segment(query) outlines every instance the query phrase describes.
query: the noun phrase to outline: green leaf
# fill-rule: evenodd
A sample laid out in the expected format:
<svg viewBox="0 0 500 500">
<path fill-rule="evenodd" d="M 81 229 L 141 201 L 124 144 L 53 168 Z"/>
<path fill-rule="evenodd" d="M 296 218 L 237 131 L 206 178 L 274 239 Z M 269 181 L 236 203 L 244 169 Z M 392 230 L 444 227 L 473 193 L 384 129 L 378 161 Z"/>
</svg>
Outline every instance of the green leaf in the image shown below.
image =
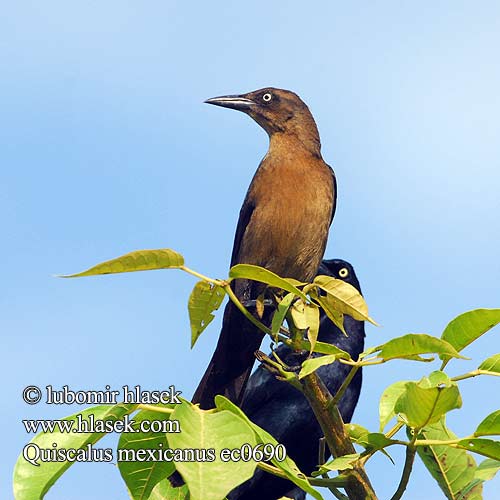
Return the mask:
<svg viewBox="0 0 500 500">
<path fill-rule="evenodd" d="M 396 415 L 395 406 L 400 396 L 402 395 L 406 388 L 408 381 L 398 381 L 387 387 L 382 394 L 379 405 L 379 414 L 380 426 L 379 430 L 382 432 L 389 421 Z"/>
<path fill-rule="evenodd" d="M 319 331 L 320 323 L 320 315 L 318 306 L 314 304 L 306 304 L 304 311 L 308 327 L 307 336 L 308 339 L 311 344 L 311 353 L 314 349 L 316 343 Z"/>
<path fill-rule="evenodd" d="M 380 351 L 377 356 L 387 361 L 393 359 L 419 359 L 414 357 L 416 355 L 434 353 L 441 354 L 445 354 L 451 357 L 466 359 L 457 352 L 448 342 L 426 334 L 409 334 L 392 339 L 386 343 L 378 346 L 376 348 L 372 348 L 372 352 Z"/>
<path fill-rule="evenodd" d="M 317 341 L 314 348 L 314 353 L 327 354 L 338 354 L 342 353 L 342 359 L 352 359 L 348 353 L 340 349 L 332 344 Z M 284 342 L 287 345 L 291 347 L 295 350 L 302 350 L 311 351 L 311 344 L 308 340 L 304 339 L 296 339 L 292 341 L 291 339 L 285 339 Z"/>
<path fill-rule="evenodd" d="M 182 255 L 170 249 L 157 249 L 155 250 L 140 250 L 131 252 L 114 259 L 109 260 L 96 265 L 83 272 L 67 275 L 59 276 L 64 278 L 68 278 L 89 276 L 151 270 L 164 269 L 180 269 L 184 264 L 184 259 Z"/>
<path fill-rule="evenodd" d="M 222 461 L 220 455 L 221 449 L 237 449 L 247 442 L 251 447 L 257 444 L 253 430 L 242 418 L 228 411 L 221 411 L 217 412 L 200 410 L 199 407 L 184 401 L 181 405 L 177 405 L 170 419 L 179 420 L 182 432 L 168 435 L 169 444 L 172 449 L 190 449 L 213 450 L 214 461 L 176 461 L 176 468 L 180 472 L 189 488 L 191 500 L 219 500 L 237 486 L 252 477 L 256 466 L 256 461 Z"/>
<path fill-rule="evenodd" d="M 480 438 L 461 439 L 457 444 L 457 446 L 498 461 L 500 458 L 500 442 L 488 439 Z"/>
<path fill-rule="evenodd" d="M 368 315 L 368 307 L 364 299 L 357 289 L 344 281 L 327 276 L 321 275 L 315 277 L 314 282 L 319 288 L 326 292 L 332 301 L 335 309 L 339 312 L 349 315 L 355 319 L 363 321 L 365 320 L 377 325 Z"/>
<path fill-rule="evenodd" d="M 353 469 L 354 464 L 360 457 L 360 453 L 354 453 L 335 458 L 329 462 L 320 466 L 319 471 L 314 475 L 324 474 L 325 472 L 338 470 L 342 471 L 343 470 Z"/>
<path fill-rule="evenodd" d="M 478 427 L 474 433 L 474 436 L 478 437 L 481 436 L 496 435 L 500 435 L 500 410 L 497 410 L 489 415 L 480 423 Z"/>
<path fill-rule="evenodd" d="M 213 312 L 218 310 L 225 297 L 225 290 L 221 287 L 202 280 L 195 285 L 189 299 L 188 307 L 191 329 L 191 347 L 193 347 L 201 334 L 214 318 Z"/>
<path fill-rule="evenodd" d="M 415 428 L 420 428 L 436 422 L 446 413 L 454 409 L 461 407 L 462 403 L 459 391 L 457 384 L 448 379 L 442 371 L 433 376 L 435 377 L 423 378 L 418 383 L 412 382 L 407 382 L 404 391 L 396 402 L 395 412 L 404 414 L 409 426 Z"/>
<path fill-rule="evenodd" d="M 299 375 L 299 379 L 301 379 L 312 373 L 322 366 L 330 364 L 340 359 L 350 359 L 346 355 L 345 351 L 338 349 L 339 351 L 338 353 L 316 357 L 309 359 L 303 362 Z"/>
<path fill-rule="evenodd" d="M 496 474 L 500 469 L 500 461 L 492 459 L 486 459 L 480 463 L 475 472 L 474 475 L 475 478 L 485 481 L 493 479 Z"/>
<path fill-rule="evenodd" d="M 305 491 L 318 500 L 323 500 L 321 494 L 312 487 L 304 474 L 300 472 L 294 461 L 288 456 L 282 461 L 277 461 L 274 457 L 271 461 L 275 466 L 279 468 L 287 475 L 288 479 Z M 219 410 L 225 410 L 230 411 L 244 419 L 253 429 L 260 443 L 267 444 L 269 443 L 276 447 L 278 443 L 271 434 L 249 420 L 242 410 L 235 405 L 230 401 L 222 396 L 216 396 L 215 401 L 216 405 Z"/>
<path fill-rule="evenodd" d="M 121 475 L 125 482 L 133 500 L 146 500 L 152 497 L 152 491 L 159 482 L 173 473 L 175 469 L 173 462 L 161 461 L 140 460 L 140 456 L 134 455 L 146 453 L 138 450 L 160 450 L 168 449 L 167 434 L 162 432 L 155 433 L 151 432 L 137 432 L 133 433 L 121 433 L 118 445 L 118 453 L 122 455 L 123 460 L 118 460 L 118 467 Z M 142 421 L 169 421 L 170 415 L 150 410 L 142 410 L 134 416 L 133 429 L 139 429 Z M 172 408 L 176 405 L 158 405 L 165 408 Z M 132 460 L 138 457 L 138 461 Z"/>
<path fill-rule="evenodd" d="M 288 293 L 279 303 L 273 316 L 271 328 L 272 333 L 275 337 L 279 332 L 281 327 L 285 319 L 287 313 L 293 300 L 297 297 L 292 293 Z"/>
<path fill-rule="evenodd" d="M 362 426 L 355 424 L 345 424 L 345 428 L 351 439 L 354 443 L 358 444 L 371 451 L 381 450 L 386 447 L 395 443 L 395 441 L 387 437 L 382 433 L 372 433 Z"/>
<path fill-rule="evenodd" d="M 485 481 L 493 479 L 500 468 L 500 461 L 489 459 L 485 459 L 476 469 L 474 473 L 474 477 L 468 485 L 462 489 L 461 493 L 456 500 L 482 500 L 482 485 Z"/>
<path fill-rule="evenodd" d="M 318 296 L 315 298 L 322 308 L 328 318 L 332 321 L 335 326 L 340 329 L 343 334 L 347 336 L 344 326 L 344 313 L 340 312 L 335 309 L 335 303 L 329 294 L 325 296 Z"/>
<path fill-rule="evenodd" d="M 352 441 L 356 442 L 356 443 L 360 440 L 365 438 L 369 433 L 368 429 L 358 424 L 350 423 L 346 423 L 348 424 L 344 424 L 345 429 Z"/>
<path fill-rule="evenodd" d="M 498 324 L 500 323 L 500 309 L 478 309 L 466 312 L 458 316 L 449 323 L 442 334 L 441 338 L 449 343 L 459 352 L 482 335 Z M 446 364 L 451 357 L 443 353 L 440 357 Z"/>
<path fill-rule="evenodd" d="M 35 460 L 28 462 L 23 456 L 33 460 L 38 449 L 54 450 L 53 443 L 57 444 L 57 449 L 91 450 L 94 444 L 106 434 L 102 433 L 81 433 L 56 431 L 52 433 L 41 433 L 35 436 L 23 450 L 15 465 L 13 483 L 14 495 L 16 500 L 41 500 L 56 481 L 74 462 L 70 461 L 58 462 L 44 462 Z M 80 419 L 90 425 L 89 420 L 92 415 L 95 421 L 109 421 L 113 422 L 121 419 L 136 410 L 137 404 L 118 404 L 116 405 L 104 405 L 91 407 L 61 420 L 76 422 Z M 38 466 L 33 464 L 37 462 Z"/>
<path fill-rule="evenodd" d="M 180 487 L 173 487 L 167 477 L 161 481 L 155 486 L 147 500 L 189 500 L 189 491 L 187 485 L 184 485 Z"/>
<path fill-rule="evenodd" d="M 464 450 L 455 448 L 445 445 L 433 445 L 431 446 L 417 446 L 417 452 L 422 461 L 445 495 L 450 500 L 457 500 L 460 498 L 471 500 L 471 496 L 465 497 L 462 495 L 464 490 L 473 478 L 476 465 L 475 459 Z M 419 434 L 418 439 L 446 441 L 456 439 L 456 435 L 446 427 L 444 417 L 441 420 L 422 429 Z"/>
<path fill-rule="evenodd" d="M 308 326 L 307 319 L 305 313 L 305 302 L 301 300 L 296 300 L 298 301 L 294 302 L 290 309 L 291 316 L 294 324 L 297 329 L 301 330 L 305 330 Z"/>
<path fill-rule="evenodd" d="M 261 282 L 269 285 L 273 287 L 280 288 L 286 291 L 293 293 L 307 302 L 307 298 L 304 293 L 286 279 L 280 277 L 274 273 L 264 268 L 258 266 L 247 264 L 237 264 L 230 269 L 229 273 L 229 277 L 233 279 L 249 279 Z"/>
<path fill-rule="evenodd" d="M 500 373 L 500 354 L 496 354 L 492 356 L 483 361 L 478 368 L 481 370 L 489 371 L 495 373 Z"/>
</svg>

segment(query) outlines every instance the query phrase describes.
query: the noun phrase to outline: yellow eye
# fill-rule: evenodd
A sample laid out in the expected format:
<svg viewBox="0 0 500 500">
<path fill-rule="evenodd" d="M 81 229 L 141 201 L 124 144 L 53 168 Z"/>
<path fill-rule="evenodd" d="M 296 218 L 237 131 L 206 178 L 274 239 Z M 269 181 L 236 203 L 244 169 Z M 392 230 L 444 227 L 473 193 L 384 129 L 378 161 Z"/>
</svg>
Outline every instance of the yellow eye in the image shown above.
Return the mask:
<svg viewBox="0 0 500 500">
<path fill-rule="evenodd" d="M 344 267 L 345 268 L 340 269 L 339 274 L 340 277 L 342 278 L 346 278 L 349 274 L 349 273 L 348 269 Z"/>
<path fill-rule="evenodd" d="M 272 98 L 272 94 L 271 93 L 268 93 L 264 94 L 262 98 L 265 102 L 269 102 Z"/>
</svg>

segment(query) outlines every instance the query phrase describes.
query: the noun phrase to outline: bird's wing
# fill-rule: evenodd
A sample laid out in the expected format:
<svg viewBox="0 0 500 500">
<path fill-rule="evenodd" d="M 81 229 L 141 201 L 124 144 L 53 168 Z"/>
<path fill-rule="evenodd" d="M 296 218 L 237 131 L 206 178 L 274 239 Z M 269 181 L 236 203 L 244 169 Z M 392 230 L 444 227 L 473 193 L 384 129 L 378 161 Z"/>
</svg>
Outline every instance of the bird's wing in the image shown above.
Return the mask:
<svg viewBox="0 0 500 500">
<path fill-rule="evenodd" d="M 248 226 L 254 210 L 255 209 L 255 205 L 252 198 L 248 192 L 241 208 L 240 212 L 237 226 L 234 240 L 230 266 L 232 267 L 240 262 L 238 260 L 241 244 L 245 231 Z"/>
<path fill-rule="evenodd" d="M 333 196 L 332 213 L 331 215 L 330 226 L 332 222 L 336 211 L 337 193 L 337 183 L 335 173 L 333 169 L 328 165 L 327 165 L 330 170 L 332 176 L 333 184 Z"/>
</svg>

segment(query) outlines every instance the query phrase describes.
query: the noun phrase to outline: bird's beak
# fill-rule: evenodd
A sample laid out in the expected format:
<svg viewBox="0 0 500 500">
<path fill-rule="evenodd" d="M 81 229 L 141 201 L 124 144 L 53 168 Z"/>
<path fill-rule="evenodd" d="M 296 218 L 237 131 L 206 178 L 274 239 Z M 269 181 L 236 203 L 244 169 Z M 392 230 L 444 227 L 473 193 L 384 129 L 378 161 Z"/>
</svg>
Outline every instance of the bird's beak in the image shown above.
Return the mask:
<svg viewBox="0 0 500 500">
<path fill-rule="evenodd" d="M 226 95 L 228 96 L 223 96 L 211 98 L 204 101 L 206 103 L 237 110 L 245 112 L 251 109 L 255 104 L 255 102 L 242 95 Z"/>
</svg>

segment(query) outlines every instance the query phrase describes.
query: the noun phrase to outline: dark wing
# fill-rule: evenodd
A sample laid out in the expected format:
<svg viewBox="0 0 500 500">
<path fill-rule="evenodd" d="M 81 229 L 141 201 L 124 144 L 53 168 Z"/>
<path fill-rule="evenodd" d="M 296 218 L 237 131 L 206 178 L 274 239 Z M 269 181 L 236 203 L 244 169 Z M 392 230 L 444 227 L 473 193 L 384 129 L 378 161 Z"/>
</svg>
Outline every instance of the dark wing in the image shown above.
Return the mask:
<svg viewBox="0 0 500 500">
<path fill-rule="evenodd" d="M 333 184 L 333 196 L 332 213 L 331 215 L 330 226 L 332 222 L 336 211 L 337 197 L 337 183 L 335 173 L 333 169 L 328 165 L 327 165 L 330 170 L 332 176 Z"/>
<path fill-rule="evenodd" d="M 230 266 L 232 267 L 239 263 L 238 259 L 242 240 L 252 215 L 255 208 L 255 205 L 248 192 L 246 196 L 240 211 L 237 227 L 234 240 Z"/>
</svg>

